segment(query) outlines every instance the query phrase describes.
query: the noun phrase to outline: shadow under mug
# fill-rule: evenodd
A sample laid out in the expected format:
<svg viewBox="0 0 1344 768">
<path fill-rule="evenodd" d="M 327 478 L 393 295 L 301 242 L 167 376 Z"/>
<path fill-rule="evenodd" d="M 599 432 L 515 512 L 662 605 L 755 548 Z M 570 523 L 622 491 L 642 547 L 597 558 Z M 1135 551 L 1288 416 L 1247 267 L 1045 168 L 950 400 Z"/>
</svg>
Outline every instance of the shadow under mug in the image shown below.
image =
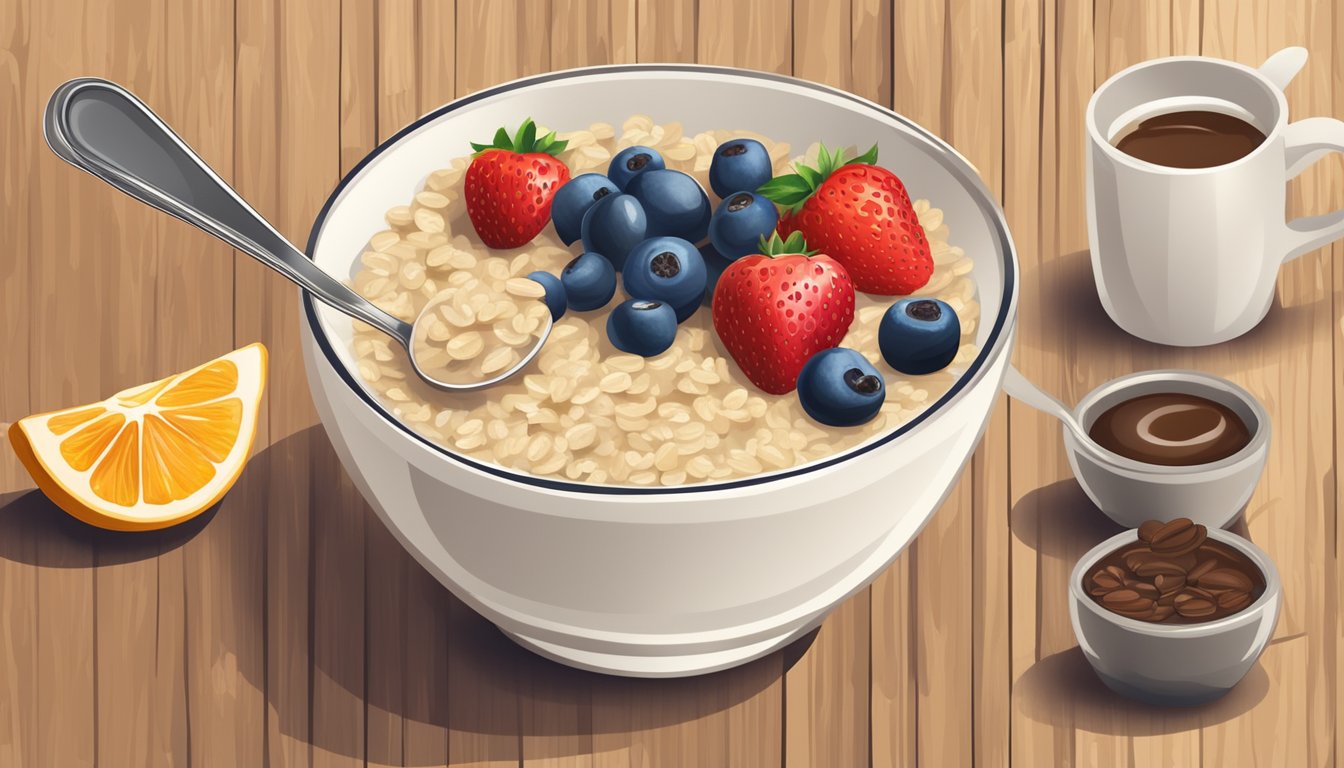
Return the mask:
<svg viewBox="0 0 1344 768">
<path fill-rule="evenodd" d="M 1279 265 L 1344 236 L 1344 211 L 1285 221 L 1287 183 L 1329 152 L 1344 152 L 1344 121 L 1320 116 L 1290 123 L 1283 89 L 1306 61 L 1306 50 L 1292 47 L 1273 55 L 1260 69 L 1207 57 L 1171 57 L 1140 63 L 1113 76 L 1095 91 L 1086 112 L 1089 233 L 1094 276 L 1103 306 L 1113 321 L 1128 333 L 1149 341 L 1176 346 L 1204 346 L 1228 341 L 1254 328 L 1266 316 L 1273 299 Z M 1190 169 L 1161 166 L 1128 155 L 1111 144 L 1117 134 L 1140 118 L 1188 109 L 1220 111 L 1246 120 L 1265 134 L 1265 140 L 1245 156 L 1220 166 Z"/>
</svg>

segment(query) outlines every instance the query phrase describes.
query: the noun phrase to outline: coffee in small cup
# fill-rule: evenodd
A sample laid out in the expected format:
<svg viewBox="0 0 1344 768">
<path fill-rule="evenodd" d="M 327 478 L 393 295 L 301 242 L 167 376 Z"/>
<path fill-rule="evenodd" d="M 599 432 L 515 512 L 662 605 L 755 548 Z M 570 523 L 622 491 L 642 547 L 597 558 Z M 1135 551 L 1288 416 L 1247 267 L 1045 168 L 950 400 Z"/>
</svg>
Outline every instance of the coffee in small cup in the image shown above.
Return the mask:
<svg viewBox="0 0 1344 768">
<path fill-rule="evenodd" d="M 1265 141 L 1266 135 L 1251 123 L 1231 114 L 1205 109 L 1187 109 L 1152 116 L 1122 129 L 1112 141 L 1116 148 L 1135 158 L 1158 165 L 1176 168 L 1207 168 L 1228 164 L 1244 157 Z"/>
</svg>

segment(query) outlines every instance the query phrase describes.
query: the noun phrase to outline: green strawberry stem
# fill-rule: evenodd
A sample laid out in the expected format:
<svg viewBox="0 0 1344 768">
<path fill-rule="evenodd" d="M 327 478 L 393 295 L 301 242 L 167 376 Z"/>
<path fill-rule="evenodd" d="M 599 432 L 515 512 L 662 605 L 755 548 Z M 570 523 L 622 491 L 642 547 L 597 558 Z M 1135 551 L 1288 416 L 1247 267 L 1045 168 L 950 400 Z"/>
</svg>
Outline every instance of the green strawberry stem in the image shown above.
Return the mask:
<svg viewBox="0 0 1344 768">
<path fill-rule="evenodd" d="M 557 155 L 567 147 L 567 140 L 556 140 L 556 133 L 552 131 L 539 138 L 537 136 L 537 128 L 532 118 L 526 118 L 512 138 L 504 127 L 499 128 L 490 144 L 470 143 L 476 155 L 492 150 L 503 150 L 521 154 L 538 153 Z"/>
<path fill-rule="evenodd" d="M 780 238 L 778 231 L 774 231 L 768 240 L 763 234 L 760 238 L 759 245 L 761 254 L 771 258 L 779 256 L 792 255 L 800 255 L 809 256 L 814 255 L 818 251 L 808 249 L 802 232 L 794 231 L 785 239 Z"/>
<path fill-rule="evenodd" d="M 875 143 L 867 152 L 848 160 L 843 160 L 844 149 L 830 152 L 822 142 L 819 147 L 816 169 L 800 162 L 795 164 L 795 173 L 775 177 L 761 186 L 757 192 L 791 213 L 796 213 L 834 171 L 843 166 L 854 164 L 872 165 L 876 163 L 878 151 Z"/>
</svg>

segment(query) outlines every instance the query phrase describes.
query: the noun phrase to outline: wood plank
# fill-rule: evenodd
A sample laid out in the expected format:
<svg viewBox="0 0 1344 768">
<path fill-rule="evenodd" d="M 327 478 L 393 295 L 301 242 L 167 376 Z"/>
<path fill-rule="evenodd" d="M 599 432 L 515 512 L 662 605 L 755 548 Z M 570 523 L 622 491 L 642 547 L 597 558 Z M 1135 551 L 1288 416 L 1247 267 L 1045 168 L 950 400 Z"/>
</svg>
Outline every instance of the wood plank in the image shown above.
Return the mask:
<svg viewBox="0 0 1344 768">
<path fill-rule="evenodd" d="M 1338 694 L 1321 673 L 1335 662 L 1338 631 L 1335 588 L 1321 579 L 1334 561 L 1334 447 L 1331 435 L 1302 427 L 1313 420 L 1312 405 L 1339 393 L 1329 374 L 1337 326 L 1329 295 L 1331 262 L 1328 249 L 1293 262 L 1280 271 L 1277 305 L 1261 327 L 1201 360 L 1202 366 L 1235 380 L 1262 399 L 1277 430 L 1262 481 L 1249 504 L 1245 522 L 1250 538 L 1266 550 L 1279 566 L 1284 600 L 1273 648 L 1260 661 L 1273 683 L 1262 700 L 1238 718 L 1206 725 L 1203 736 L 1206 766 L 1238 759 L 1251 764 L 1324 764 L 1332 759 L 1334 742 L 1329 733 Z M 1234 59 L 1255 66 L 1284 45 L 1305 45 L 1312 56 L 1287 91 L 1293 118 L 1340 113 L 1333 102 L 1335 63 L 1332 56 L 1331 3 L 1302 0 L 1287 5 L 1264 2 L 1242 2 L 1235 7 L 1205 4 L 1202 51 L 1207 55 Z M 1344 205 L 1344 186 L 1337 161 L 1310 170 L 1289 188 L 1289 215 L 1318 213 Z"/>
<path fill-rule="evenodd" d="M 457 94 L 465 95 L 491 85 L 547 70 L 550 64 L 551 44 L 549 33 L 551 26 L 551 2 L 530 3 L 525 0 L 460 0 L 457 4 Z"/>
<path fill-rule="evenodd" d="M 266 717 L 266 758 L 271 765 L 302 766 L 312 763 L 311 738 L 324 730 L 315 727 L 310 706 L 313 689 L 310 637 L 312 548 L 310 544 L 311 461 L 315 416 L 308 396 L 297 343 L 297 291 L 286 281 L 244 258 L 236 264 L 235 329 L 238 343 L 261 339 L 271 350 L 268 400 L 259 438 L 271 446 L 253 459 L 243 481 L 254 475 L 257 495 L 267 512 L 262 534 L 265 548 Z M 239 5 L 236 19 L 235 182 L 239 192 L 293 241 L 303 244 L 313 215 L 335 180 L 338 159 L 336 98 L 340 84 L 331 79 L 339 69 L 339 51 L 332 44 L 332 26 L 340 20 L 333 14 L 319 13 L 301 3 L 264 1 Z M 315 116 L 323 116 L 333 131 L 313 133 Z M 329 113 L 318 106 L 324 99 L 333 103 Z"/>
<path fill-rule="evenodd" d="M 39 113 L 41 104 L 49 94 L 37 87 L 37 52 L 32 49 L 36 5 L 28 0 L 16 0 L 0 10 L 0 129 L 6 140 L 0 143 L 0 161 L 7 184 L 0 186 L 0 230 L 6 233 L 13 254 L 33 254 L 29 180 L 36 170 L 41 140 L 40 126 L 28 117 Z M 30 414 L 30 376 L 17 373 L 28 369 L 32 334 L 32 256 L 0 259 L 0 326 L 7 330 L 6 344 L 0 346 L 0 370 L 13 373 L 0 377 L 0 425 L 5 426 Z M 24 708 L 18 699 L 7 698 L 16 689 L 0 694 L 0 743 L 18 750 L 32 748 L 31 740 L 7 728 L 18 727 L 15 719 Z M 11 451 L 0 451 L 0 493 L 9 494 L 32 486 L 31 480 Z"/>
<path fill-rule="evenodd" d="M 695 49 L 697 62 L 749 68 L 788 74 L 792 71 L 792 10 L 790 0 L 704 0 L 696 5 L 696 24 Z M 659 35 L 668 34 L 666 29 L 650 29 L 651 33 Z M 645 20 L 640 18 L 641 29 L 645 28 Z"/>
<path fill-rule="evenodd" d="M 140 538 L 101 534 L 94 529 L 81 526 L 69 529 L 94 547 L 94 703 L 97 759 L 132 764 L 165 764 L 188 755 L 159 751 L 164 746 L 173 747 L 171 734 L 165 739 L 159 729 L 184 735 L 187 730 L 182 622 L 169 630 L 170 652 L 168 697 L 157 700 L 155 687 L 143 683 L 157 678 L 158 567 L 154 559 L 160 548 Z M 176 346 L 155 322 L 163 292 L 159 245 L 166 233 L 161 220 L 151 211 L 104 187 L 118 217 L 125 216 L 125 229 L 102 222 L 89 225 L 114 247 L 123 268 L 112 280 L 110 316 L 103 320 L 121 354 L 110 376 L 119 383 L 169 373 L 154 341 Z M 162 110 L 168 85 L 164 76 L 166 7 L 152 3 L 132 8 L 112 8 L 106 33 L 116 40 L 134 28 L 145 43 L 139 50 L 110 50 L 102 74 L 126 85 L 154 107 Z M 183 614 L 183 591 L 180 581 L 165 594 L 169 613 Z M 185 289 L 210 306 L 210 285 Z M 218 275 L 221 265 L 217 262 L 206 269 Z M 180 318 L 189 327 L 195 319 L 189 316 Z"/>
<path fill-rule="evenodd" d="M 1040 335 L 1041 283 L 1049 278 L 1043 265 L 1056 256 L 1052 213 L 1057 199 L 1055 146 L 1060 135 L 1070 135 L 1057 127 L 1057 22 L 1054 4 L 1030 0 L 1016 0 L 1005 7 L 1005 212 L 1018 249 L 1022 272 L 1017 365 L 1032 376 L 1043 376 L 1040 355 L 1027 341 Z M 1037 568 L 1048 558 L 1040 550 L 1040 526 L 1036 518 L 1038 496 L 1028 496 L 1028 489 L 1044 487 L 1060 476 L 1059 457 L 1051 449 L 1059 431 L 1032 410 L 1012 407 L 1010 442 L 1013 459 L 1010 468 L 1012 547 L 1010 563 L 1012 617 L 1010 647 L 1012 674 L 1011 762 L 1015 764 L 1062 764 L 1073 757 L 1072 722 L 1068 720 L 1071 696 L 1023 684 L 1042 657 L 1059 652 L 1062 640 L 1046 650 L 1039 643 L 1037 618 L 1042 614 L 1044 604 L 1061 600 L 1063 593 L 1051 585 L 1048 596 Z M 1059 382 L 1036 379 L 1046 387 Z M 1047 707 L 1049 718 L 1038 714 Z"/>
<path fill-rule="evenodd" d="M 119 217 L 136 204 L 109 193 L 103 183 L 72 170 L 34 140 L 28 149 L 37 165 L 23 193 L 31 199 L 29 252 L 41 255 L 31 261 L 28 287 L 32 317 L 29 350 L 44 350 L 16 369 L 28 371 L 31 410 L 44 411 L 96 400 L 132 382 L 120 380 L 113 347 L 90 329 L 105 328 L 106 319 L 114 317 L 114 301 L 102 287 L 116 280 L 116 262 L 104 256 L 109 232 L 119 232 Z M 34 765 L 93 766 L 97 754 L 96 647 L 94 540 L 85 527 L 49 527 L 35 542 L 34 563 L 40 566 L 36 577 L 34 687 Z M 36 3 L 30 23 L 32 40 L 61 39 L 68 45 L 36 45 L 30 65 L 35 84 L 26 117 L 35 121 L 52 90 L 63 81 L 90 71 L 111 71 L 115 64 L 107 9 L 86 9 L 78 2 Z M 62 211 L 80 211 L 81 227 L 71 227 Z M 78 14 L 87 23 L 72 31 L 67 21 Z M 60 514 L 45 502 L 34 510 L 49 515 Z M 132 339 L 127 346 L 133 351 L 141 341 Z"/>
<path fill-rule="evenodd" d="M 449 765 L 476 768 L 501 768 L 519 765 L 523 756 L 519 727 L 521 715 L 519 667 L 524 652 L 505 639 L 493 625 L 455 598 L 450 598 L 450 640 L 448 666 L 450 697 L 448 704 L 448 735 Z"/>
<path fill-rule="evenodd" d="M 636 45 L 635 0 L 553 0 L 550 36 L 550 68 L 554 70 L 593 65 L 634 62 Z"/>
<path fill-rule="evenodd" d="M 637 35 L 636 42 L 637 60 L 641 62 L 694 62 L 698 60 L 696 54 L 696 40 L 698 25 L 698 3 L 694 0 L 637 0 Z"/>
</svg>

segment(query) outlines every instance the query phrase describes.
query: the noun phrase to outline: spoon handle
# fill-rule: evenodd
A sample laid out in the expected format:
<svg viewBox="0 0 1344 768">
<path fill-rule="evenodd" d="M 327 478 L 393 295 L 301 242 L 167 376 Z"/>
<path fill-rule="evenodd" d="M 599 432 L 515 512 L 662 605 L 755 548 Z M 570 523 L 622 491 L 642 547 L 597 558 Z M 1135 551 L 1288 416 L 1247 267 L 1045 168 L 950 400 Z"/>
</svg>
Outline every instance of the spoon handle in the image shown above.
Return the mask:
<svg viewBox="0 0 1344 768">
<path fill-rule="evenodd" d="M 1010 396 L 1045 413 L 1055 416 L 1073 431 L 1081 434 L 1081 429 L 1070 410 L 1062 403 L 1042 390 L 1024 376 L 1015 366 L 1009 365 L 1004 375 L 1003 384 L 1004 391 Z"/>
<path fill-rule="evenodd" d="M 44 123 L 46 142 L 59 157 L 142 202 L 182 220 L 244 252 L 304 288 L 337 309 L 407 343 L 412 326 L 378 308 L 308 259 L 254 210 L 138 98 L 120 86 L 99 78 L 78 78 L 58 87 L 48 103 Z"/>
</svg>

